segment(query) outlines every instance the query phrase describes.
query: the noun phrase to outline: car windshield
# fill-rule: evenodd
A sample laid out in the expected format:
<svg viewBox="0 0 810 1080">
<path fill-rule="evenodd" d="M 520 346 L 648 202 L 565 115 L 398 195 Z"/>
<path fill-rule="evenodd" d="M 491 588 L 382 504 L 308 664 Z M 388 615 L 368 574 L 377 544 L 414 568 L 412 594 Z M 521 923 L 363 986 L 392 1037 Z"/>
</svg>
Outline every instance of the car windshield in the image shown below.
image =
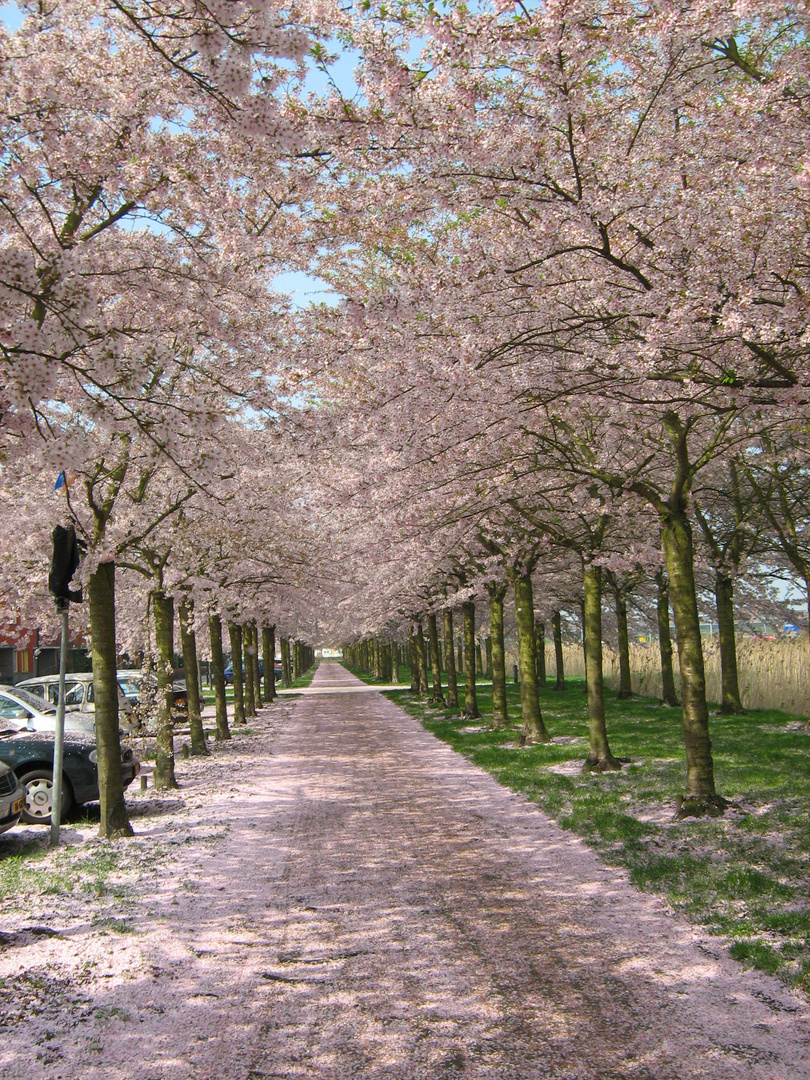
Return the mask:
<svg viewBox="0 0 810 1080">
<path fill-rule="evenodd" d="M 135 680 L 130 678 L 119 678 L 118 681 L 119 686 L 126 696 L 137 696 L 139 692 L 139 687 Z"/>
<path fill-rule="evenodd" d="M 17 698 L 41 713 L 55 713 L 56 709 L 54 705 L 40 697 L 20 687 L 10 688 L 10 692 Z"/>
</svg>

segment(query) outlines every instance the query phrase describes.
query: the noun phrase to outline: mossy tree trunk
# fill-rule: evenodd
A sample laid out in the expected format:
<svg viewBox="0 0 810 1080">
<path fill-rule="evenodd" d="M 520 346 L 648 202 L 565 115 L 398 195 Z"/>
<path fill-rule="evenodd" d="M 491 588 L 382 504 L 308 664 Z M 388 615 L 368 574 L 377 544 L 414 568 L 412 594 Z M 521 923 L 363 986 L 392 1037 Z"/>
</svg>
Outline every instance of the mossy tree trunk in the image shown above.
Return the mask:
<svg viewBox="0 0 810 1080">
<path fill-rule="evenodd" d="M 163 589 L 155 589 L 151 595 L 155 627 L 155 640 L 157 651 L 156 675 L 157 684 L 158 728 L 156 743 L 156 758 L 154 772 L 154 785 L 156 790 L 166 790 L 178 787 L 175 775 L 175 757 L 174 753 L 172 708 L 173 704 L 174 607 L 173 598 L 165 593 Z"/>
<path fill-rule="evenodd" d="M 418 661 L 416 639 L 411 627 L 408 632 L 408 649 L 411 678 L 410 689 L 412 693 L 418 694 L 419 688 Z"/>
<path fill-rule="evenodd" d="M 583 771 L 619 771 L 622 765 L 611 753 L 606 729 L 603 680 L 601 588 L 602 574 L 600 567 L 585 563 L 583 578 L 583 632 L 586 663 L 586 682 L 588 706 L 589 754 L 583 767 Z"/>
<path fill-rule="evenodd" d="M 192 756 L 204 756 L 209 753 L 204 732 L 201 714 L 201 703 L 199 690 L 196 636 L 193 624 L 193 610 L 190 602 L 185 600 L 179 604 L 178 614 L 185 678 Z"/>
<path fill-rule="evenodd" d="M 523 741 L 528 744 L 550 741 L 550 736 L 545 727 L 539 703 L 536 675 L 536 656 L 533 593 L 530 571 L 526 571 L 515 575 L 513 582 L 518 640 L 518 656 L 519 678 L 523 726 Z"/>
<path fill-rule="evenodd" d="M 726 802 L 716 795 L 705 689 L 705 673 L 694 577 L 694 558 L 691 526 L 684 510 L 669 508 L 663 520 L 662 539 L 677 637 L 687 770 L 686 796 L 690 812 L 722 812 Z"/>
<path fill-rule="evenodd" d="M 443 610 L 443 622 L 445 667 L 447 674 L 447 707 L 456 711 L 459 707 L 459 702 L 454 647 L 454 635 L 452 610 L 446 606 Z"/>
<path fill-rule="evenodd" d="M 282 687 L 289 688 L 291 684 L 290 655 L 289 639 L 282 637 L 280 640 L 280 644 L 282 671 Z"/>
<path fill-rule="evenodd" d="M 464 658 L 465 692 L 465 716 L 472 719 L 480 717 L 476 695 L 475 621 L 475 603 L 467 600 L 462 606 L 463 618 Z"/>
<path fill-rule="evenodd" d="M 424 633 L 421 621 L 418 621 L 416 625 L 415 644 L 417 667 L 417 693 L 421 696 L 428 694 L 427 660 Z"/>
<path fill-rule="evenodd" d="M 222 644 L 222 628 L 221 619 L 218 614 L 211 614 L 209 618 L 209 631 L 211 647 L 211 662 L 215 699 L 216 721 L 216 741 L 222 741 L 231 740 L 227 714 L 227 705 L 226 686 L 224 674 L 224 660 Z"/>
<path fill-rule="evenodd" d="M 619 700 L 626 700 L 632 697 L 631 669 L 630 662 L 628 620 L 627 622 L 627 601 L 619 586 L 615 584 L 613 589 L 618 630 L 618 649 L 620 672 L 620 682 L 617 696 Z"/>
<path fill-rule="evenodd" d="M 441 677 L 441 665 L 439 661 L 440 652 L 437 622 L 435 613 L 431 613 L 428 617 L 428 628 L 431 653 L 433 659 L 432 672 L 432 692 L 430 700 L 435 703 L 444 704 Z"/>
<path fill-rule="evenodd" d="M 247 624 L 242 627 L 242 639 L 245 668 L 244 681 L 244 694 L 245 718 L 251 718 L 257 715 L 256 703 L 256 690 L 252 657 L 253 643 L 251 626 Z"/>
<path fill-rule="evenodd" d="M 246 721 L 243 676 L 243 632 L 241 626 L 230 621 L 228 625 L 231 653 L 231 662 L 233 673 L 234 701 L 233 720 L 234 724 L 244 725 Z"/>
<path fill-rule="evenodd" d="M 545 688 L 547 684 L 546 663 L 545 630 L 545 623 L 541 621 L 536 623 L 535 628 L 536 656 L 536 661 L 537 683 L 539 688 Z"/>
<path fill-rule="evenodd" d="M 493 726 L 499 728 L 506 727 L 509 721 L 507 708 L 503 602 L 507 586 L 493 583 L 488 586 L 490 623 L 491 663 L 493 691 Z"/>
<path fill-rule="evenodd" d="M 109 562 L 100 564 L 89 580 L 88 589 L 89 611 L 92 642 L 91 650 L 95 704 L 95 728 L 98 778 L 100 797 L 100 815 L 99 836 L 114 839 L 134 835 L 126 810 L 121 764 L 115 629 L 115 563 Z"/>
<path fill-rule="evenodd" d="M 659 570 L 656 574 L 655 579 L 657 587 L 657 619 L 662 681 L 662 702 L 668 706 L 675 707 L 679 705 L 674 679 L 672 643 L 670 629 L 670 612 L 668 583 L 664 570 Z"/>
<path fill-rule="evenodd" d="M 564 665 L 561 628 L 561 614 L 559 610 L 552 613 L 552 631 L 554 643 L 556 671 L 555 690 L 560 691 L 565 691 Z"/>
<path fill-rule="evenodd" d="M 715 593 L 718 622 L 721 666 L 721 682 L 722 690 L 721 713 L 731 715 L 744 714 L 744 710 L 739 689 L 733 595 L 734 586 L 732 578 L 719 569 L 715 575 Z"/>
<path fill-rule="evenodd" d="M 264 672 L 264 701 L 269 705 L 276 697 L 274 656 L 275 656 L 275 625 L 263 626 L 262 633 L 262 645 Z"/>
<path fill-rule="evenodd" d="M 456 666 L 458 674 L 463 675 L 465 672 L 463 643 L 463 633 L 459 636 L 457 648 Z"/>
<path fill-rule="evenodd" d="M 254 623 L 251 628 L 251 638 L 252 650 L 251 659 L 253 672 L 254 692 L 254 702 L 257 709 L 262 706 L 261 676 L 259 668 L 259 661 L 260 647 L 258 626 Z"/>
</svg>

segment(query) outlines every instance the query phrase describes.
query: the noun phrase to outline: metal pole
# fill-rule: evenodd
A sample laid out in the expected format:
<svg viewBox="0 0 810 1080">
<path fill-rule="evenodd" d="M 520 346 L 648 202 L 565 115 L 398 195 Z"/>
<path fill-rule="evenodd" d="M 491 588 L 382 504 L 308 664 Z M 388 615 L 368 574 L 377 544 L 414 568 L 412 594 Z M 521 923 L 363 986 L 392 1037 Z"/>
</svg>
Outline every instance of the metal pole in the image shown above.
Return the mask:
<svg viewBox="0 0 810 1080">
<path fill-rule="evenodd" d="M 57 711 L 55 728 L 54 747 L 50 847 L 57 847 L 59 843 L 62 797 L 62 784 L 63 760 L 65 704 L 65 682 L 69 633 L 69 601 L 65 600 L 61 608 L 62 628 L 60 651 L 60 662 Z"/>
</svg>

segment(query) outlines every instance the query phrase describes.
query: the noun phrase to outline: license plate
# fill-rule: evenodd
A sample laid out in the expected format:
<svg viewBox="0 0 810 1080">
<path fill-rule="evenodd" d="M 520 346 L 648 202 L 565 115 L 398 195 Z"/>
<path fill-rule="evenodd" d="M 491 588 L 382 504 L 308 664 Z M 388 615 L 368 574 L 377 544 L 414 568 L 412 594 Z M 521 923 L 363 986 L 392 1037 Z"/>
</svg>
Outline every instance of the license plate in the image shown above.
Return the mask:
<svg viewBox="0 0 810 1080">
<path fill-rule="evenodd" d="M 11 814 L 15 814 L 22 811 L 25 805 L 25 796 L 12 803 L 11 809 Z"/>
</svg>

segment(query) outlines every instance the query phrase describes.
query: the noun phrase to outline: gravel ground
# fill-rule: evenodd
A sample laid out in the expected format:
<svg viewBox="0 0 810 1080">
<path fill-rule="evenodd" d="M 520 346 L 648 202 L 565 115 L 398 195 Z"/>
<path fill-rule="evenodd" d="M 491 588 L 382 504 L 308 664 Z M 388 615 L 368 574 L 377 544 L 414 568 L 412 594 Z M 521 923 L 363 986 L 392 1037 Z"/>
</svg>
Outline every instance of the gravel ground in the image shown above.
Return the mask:
<svg viewBox="0 0 810 1080">
<path fill-rule="evenodd" d="M 376 694 L 344 692 L 358 681 L 337 664 L 321 664 L 312 688 L 342 690 L 280 701 L 206 760 L 178 761 L 178 793 L 135 792 L 130 799 L 136 838 L 116 845 L 97 840 L 92 826 L 66 828 L 63 848 L 26 865 L 18 897 L 0 914 L 0 1078 L 4 1080 L 349 1080 L 442 1080 L 457 1077 L 512 1080 L 799 1080 L 810 1077 L 810 1007 L 768 976 L 741 969 L 722 948 L 629 884 L 625 875 L 434 738 L 392 703 Z M 0 860 L 12 855 L 42 831 L 18 829 L 0 836 Z"/>
</svg>

